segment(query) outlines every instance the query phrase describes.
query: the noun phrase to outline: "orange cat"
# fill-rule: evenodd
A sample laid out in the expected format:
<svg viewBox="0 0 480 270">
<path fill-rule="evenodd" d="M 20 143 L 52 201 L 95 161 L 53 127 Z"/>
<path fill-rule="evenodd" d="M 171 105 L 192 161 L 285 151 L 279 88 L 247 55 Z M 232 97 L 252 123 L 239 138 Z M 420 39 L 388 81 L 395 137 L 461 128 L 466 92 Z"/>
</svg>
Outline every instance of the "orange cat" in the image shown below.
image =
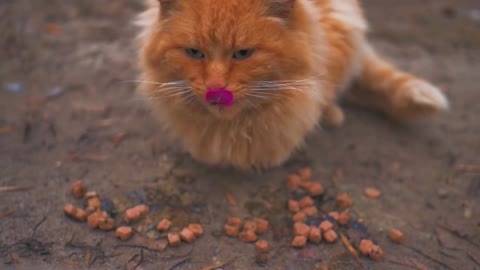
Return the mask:
<svg viewBox="0 0 480 270">
<path fill-rule="evenodd" d="M 297 147 L 303 143 L 305 135 L 313 130 L 320 121 L 332 125 L 342 125 L 343 113 L 337 105 L 337 99 L 352 82 L 357 85 L 349 92 L 356 100 L 398 119 L 408 119 L 429 114 L 448 108 L 448 101 L 438 89 L 427 82 L 392 66 L 377 55 L 366 39 L 367 26 L 359 2 L 354 0 L 151 0 L 138 22 L 144 28 L 139 38 L 142 75 L 139 90 L 157 113 L 161 122 L 170 135 L 177 139 L 195 159 L 214 165 L 230 165 L 244 169 L 255 167 L 265 168 L 282 164 Z"/>
</svg>

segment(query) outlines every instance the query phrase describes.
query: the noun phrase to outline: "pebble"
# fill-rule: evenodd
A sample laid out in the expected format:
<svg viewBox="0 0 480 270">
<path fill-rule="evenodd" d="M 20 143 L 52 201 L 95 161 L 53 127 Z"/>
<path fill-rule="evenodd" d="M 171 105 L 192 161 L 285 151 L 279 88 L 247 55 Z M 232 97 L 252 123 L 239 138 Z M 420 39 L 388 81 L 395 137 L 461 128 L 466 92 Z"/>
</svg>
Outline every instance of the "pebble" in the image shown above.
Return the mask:
<svg viewBox="0 0 480 270">
<path fill-rule="evenodd" d="M 338 238 L 338 237 L 337 233 L 333 230 L 329 230 L 327 231 L 323 234 L 323 238 L 327 243 L 331 243 L 335 242 Z"/>
<path fill-rule="evenodd" d="M 64 207 L 64 214 L 70 217 L 74 217 L 76 211 L 76 207 L 72 204 L 66 204 Z"/>
<path fill-rule="evenodd" d="M 389 231 L 389 236 L 392 241 L 396 243 L 402 243 L 404 239 L 404 235 L 402 231 L 395 229 L 393 229 Z"/>
<path fill-rule="evenodd" d="M 289 200 L 288 203 L 288 207 L 289 211 L 296 213 L 296 212 L 300 211 L 300 209 L 299 202 L 295 200 Z"/>
<path fill-rule="evenodd" d="M 295 222 L 293 229 L 294 227 L 294 235 L 298 236 L 300 236 L 298 235 L 307 237 L 308 236 L 310 231 L 310 227 L 307 225 L 303 223 L 297 222 L 296 224 Z"/>
<path fill-rule="evenodd" d="M 299 212 L 294 215 L 293 214 L 292 220 L 295 222 L 305 222 L 307 218 L 306 214 L 303 212 Z"/>
<path fill-rule="evenodd" d="M 150 209 L 147 205 L 143 204 L 141 204 L 134 207 L 134 208 L 138 210 L 139 211 L 141 215 L 147 214 L 150 210 Z"/>
<path fill-rule="evenodd" d="M 237 237 L 239 234 L 239 230 L 240 230 L 239 226 L 237 226 L 229 224 L 225 224 L 224 226 L 224 230 L 227 235 L 233 237 Z"/>
<path fill-rule="evenodd" d="M 373 245 L 371 248 L 369 253 L 369 257 L 375 261 L 379 261 L 383 259 L 384 257 L 384 253 L 382 249 L 378 246 L 377 245 Z"/>
<path fill-rule="evenodd" d="M 252 230 L 243 230 L 239 235 L 239 239 L 244 242 L 253 242 L 257 241 L 257 237 L 254 231 Z"/>
<path fill-rule="evenodd" d="M 242 219 L 235 217 L 231 217 L 229 218 L 228 218 L 227 222 L 228 224 L 240 227 L 244 224 L 243 223 Z"/>
<path fill-rule="evenodd" d="M 255 232 L 260 235 L 265 234 L 268 230 L 269 226 L 269 222 L 267 220 L 263 219 L 257 219 L 255 220 L 256 224 L 256 228 Z"/>
<path fill-rule="evenodd" d="M 370 188 L 365 188 L 363 191 L 364 195 L 368 198 L 373 199 L 379 199 L 381 195 L 381 193 L 379 189 L 368 187 Z"/>
<path fill-rule="evenodd" d="M 88 200 L 88 205 L 87 209 L 92 210 L 96 210 L 100 208 L 101 206 L 101 202 L 99 198 L 97 197 L 93 197 L 89 199 Z"/>
<path fill-rule="evenodd" d="M 168 242 L 171 247 L 175 247 L 180 245 L 181 241 L 180 236 L 178 233 L 168 233 L 167 238 L 168 238 Z"/>
<path fill-rule="evenodd" d="M 323 194 L 324 190 L 323 185 L 320 183 L 316 182 L 312 182 L 307 185 L 306 184 L 305 190 L 312 196 L 318 196 L 322 194 Z"/>
<path fill-rule="evenodd" d="M 303 168 L 298 171 L 298 173 L 300 176 L 302 180 L 306 181 L 311 179 L 312 175 L 312 170 L 309 168 Z"/>
<path fill-rule="evenodd" d="M 319 229 L 315 227 L 311 227 L 309 232 L 308 239 L 311 242 L 317 244 L 321 242 L 322 238 L 321 232 L 320 229 Z"/>
<path fill-rule="evenodd" d="M 188 243 L 192 243 L 196 238 L 194 233 L 190 230 L 188 228 L 184 228 L 180 233 L 180 239 Z"/>
<path fill-rule="evenodd" d="M 292 174 L 288 176 L 287 184 L 287 188 L 290 190 L 295 190 L 299 188 L 301 184 L 302 180 L 301 180 L 300 176 L 299 176 L 295 174 Z"/>
<path fill-rule="evenodd" d="M 307 207 L 302 210 L 303 214 L 304 212 L 306 216 L 310 217 L 314 216 L 318 214 L 318 209 L 314 206 L 309 206 L 311 207 Z"/>
<path fill-rule="evenodd" d="M 313 200 L 310 196 L 306 196 L 301 199 L 300 198 L 299 205 L 301 209 L 311 206 L 315 205 Z"/>
<path fill-rule="evenodd" d="M 364 239 L 360 242 L 359 246 L 359 250 L 361 254 L 367 256 L 369 254 L 372 247 L 374 245 L 372 241 L 370 240 Z"/>
<path fill-rule="evenodd" d="M 347 225 L 349 223 L 350 219 L 350 211 L 348 210 L 344 210 L 346 211 L 341 212 L 338 217 L 337 222 L 342 225 Z"/>
<path fill-rule="evenodd" d="M 102 230 L 107 231 L 113 230 L 115 227 L 115 220 L 114 220 L 111 218 L 100 218 L 98 223 L 98 227 Z"/>
<path fill-rule="evenodd" d="M 243 227 L 244 230 L 249 230 L 256 231 L 256 229 L 257 223 L 254 221 L 249 221 L 245 223 Z"/>
<path fill-rule="evenodd" d="M 100 220 L 101 219 L 107 218 L 108 216 L 106 212 L 98 211 L 98 210 L 88 216 L 87 220 L 87 224 L 91 229 L 95 229 L 98 228 Z"/>
<path fill-rule="evenodd" d="M 75 198 L 79 199 L 83 197 L 86 191 L 86 189 L 85 185 L 82 180 L 78 180 L 74 182 L 73 182 L 71 186 L 71 190 L 72 194 Z"/>
<path fill-rule="evenodd" d="M 204 234 L 203 230 L 203 227 L 199 224 L 189 224 L 187 228 L 194 233 L 195 237 L 199 237 Z"/>
<path fill-rule="evenodd" d="M 124 218 L 125 222 L 129 223 L 137 220 L 141 217 L 141 213 L 138 208 L 137 208 L 133 207 L 135 208 L 130 208 L 125 211 L 125 213 Z"/>
<path fill-rule="evenodd" d="M 322 222 L 321 222 L 319 226 L 319 229 L 324 233 L 332 229 L 333 229 L 334 226 L 330 221 L 326 220 Z"/>
</svg>

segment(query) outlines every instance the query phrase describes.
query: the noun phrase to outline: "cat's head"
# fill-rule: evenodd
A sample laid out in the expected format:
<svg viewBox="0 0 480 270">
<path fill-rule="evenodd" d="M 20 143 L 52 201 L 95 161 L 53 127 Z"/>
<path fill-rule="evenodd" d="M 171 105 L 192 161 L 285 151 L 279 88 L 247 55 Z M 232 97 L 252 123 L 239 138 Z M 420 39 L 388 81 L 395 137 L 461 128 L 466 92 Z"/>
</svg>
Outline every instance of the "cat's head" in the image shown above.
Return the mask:
<svg viewBox="0 0 480 270">
<path fill-rule="evenodd" d="M 146 79 L 160 83 L 151 87 L 150 94 L 160 100 L 177 103 L 186 107 L 193 106 L 201 106 L 220 118 L 232 118 L 243 111 L 274 102 L 281 102 L 293 95 L 307 84 L 312 68 L 312 58 L 309 37 L 306 32 L 310 26 L 295 0 L 158 0 L 160 5 L 155 23 L 145 41 L 142 58 L 146 71 Z"/>
</svg>

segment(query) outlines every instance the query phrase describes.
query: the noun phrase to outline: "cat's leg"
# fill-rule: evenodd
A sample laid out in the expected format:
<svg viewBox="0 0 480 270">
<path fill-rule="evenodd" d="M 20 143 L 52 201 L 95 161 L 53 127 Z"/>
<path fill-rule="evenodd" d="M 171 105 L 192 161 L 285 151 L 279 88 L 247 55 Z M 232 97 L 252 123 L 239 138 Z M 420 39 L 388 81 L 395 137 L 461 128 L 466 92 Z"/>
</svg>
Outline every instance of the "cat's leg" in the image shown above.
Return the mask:
<svg viewBox="0 0 480 270">
<path fill-rule="evenodd" d="M 436 87 L 424 80 L 406 72 L 400 70 L 376 55 L 370 45 L 366 44 L 363 50 L 363 64 L 362 69 L 351 92 L 351 97 L 357 102 L 361 104 L 383 112 L 393 117 L 401 120 L 405 120 L 428 115 L 448 108 L 448 101 L 444 94 Z"/>
</svg>

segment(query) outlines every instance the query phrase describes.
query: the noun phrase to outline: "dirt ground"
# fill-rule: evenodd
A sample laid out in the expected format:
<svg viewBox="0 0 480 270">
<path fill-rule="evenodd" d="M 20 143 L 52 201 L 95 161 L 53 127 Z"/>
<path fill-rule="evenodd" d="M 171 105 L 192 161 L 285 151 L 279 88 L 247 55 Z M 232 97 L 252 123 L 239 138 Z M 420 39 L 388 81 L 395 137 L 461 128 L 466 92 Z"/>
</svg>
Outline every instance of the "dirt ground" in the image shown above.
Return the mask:
<svg viewBox="0 0 480 270">
<path fill-rule="evenodd" d="M 306 147 L 300 151 L 283 167 L 265 172 L 247 173 L 224 169 L 209 168 L 197 163 L 165 141 L 158 125 L 134 93 L 135 84 L 124 82 L 136 79 L 135 57 L 132 41 L 137 31 L 130 21 L 141 8 L 140 1 L 130 0 L 109 1 L 105 0 L 64 1 L 60 0 L 0 0 L 0 156 L 0 186 L 34 186 L 29 190 L 0 193 L 0 214 L 14 209 L 15 214 L 0 219 L 0 268 L 90 269 L 197 269 L 217 263 L 229 263 L 217 269 L 466 269 L 480 269 L 480 171 L 460 169 L 459 165 L 480 165 L 480 93 L 478 85 L 480 69 L 480 3 L 476 0 L 403 0 L 364 0 L 366 12 L 372 26 L 371 37 L 375 45 L 385 56 L 404 68 L 429 79 L 446 91 L 451 101 L 451 110 L 434 118 L 406 124 L 395 123 L 377 114 L 346 104 L 347 121 L 344 127 L 332 130 L 320 128 L 307 139 Z M 379 243 L 385 251 L 385 260 L 376 263 L 362 256 L 363 268 L 352 258 L 340 241 L 334 244 L 309 245 L 304 251 L 289 248 L 291 236 L 289 217 L 285 207 L 287 196 L 285 182 L 287 174 L 305 166 L 312 166 L 314 178 L 322 182 L 328 191 L 321 210 L 332 210 L 331 198 L 339 191 L 349 192 L 355 201 L 352 210 L 355 220 L 362 218 L 364 224 L 354 223 L 340 230 L 356 245 L 360 238 L 367 237 Z M 152 206 L 152 214 L 134 227 L 146 237 L 124 243 L 115 239 L 113 232 L 92 231 L 85 225 L 66 218 L 62 212 L 63 204 L 71 202 L 81 206 L 69 193 L 70 182 L 83 178 L 89 188 L 112 200 L 118 212 L 134 203 L 145 202 Z M 266 216 L 274 228 L 264 237 L 273 245 L 267 265 L 255 264 L 254 246 L 222 235 L 222 227 L 227 217 L 234 215 L 242 217 Z M 153 231 L 150 225 L 162 216 L 172 217 L 178 226 L 197 221 L 205 226 L 205 235 L 193 244 L 163 250 L 166 237 Z M 402 230 L 406 236 L 404 244 L 394 244 L 386 236 L 392 226 Z M 376 201 L 365 198 L 361 191 L 368 185 L 382 190 L 382 197 Z M 16 93 L 7 83 L 22 83 L 24 90 Z M 227 191 L 238 201 L 235 207 L 226 200 Z M 155 247 L 143 248 L 151 238 L 157 238 Z M 61 95 L 51 95 L 57 86 L 64 91 Z M 124 133 L 124 140 L 113 142 Z"/>
</svg>

